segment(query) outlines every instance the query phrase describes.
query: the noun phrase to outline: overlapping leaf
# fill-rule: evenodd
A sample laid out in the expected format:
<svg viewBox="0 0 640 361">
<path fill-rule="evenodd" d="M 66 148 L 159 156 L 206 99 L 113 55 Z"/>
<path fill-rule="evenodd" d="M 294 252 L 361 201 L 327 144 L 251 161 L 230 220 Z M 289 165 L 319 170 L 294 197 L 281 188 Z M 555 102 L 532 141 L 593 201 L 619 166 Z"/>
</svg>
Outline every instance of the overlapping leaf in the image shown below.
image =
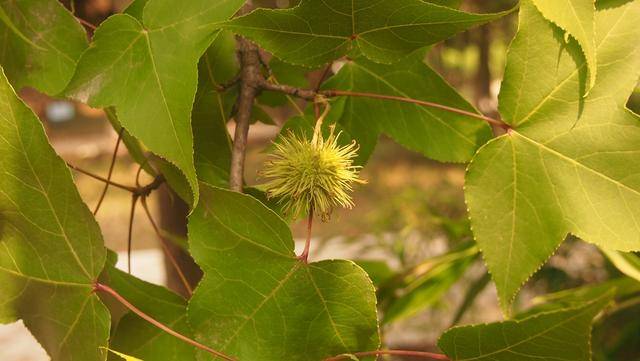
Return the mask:
<svg viewBox="0 0 640 361">
<path fill-rule="evenodd" d="M 110 348 L 146 361 L 194 361 L 196 357 L 194 347 L 168 334 L 132 313 L 127 313 L 119 322 L 111 339 Z M 191 332 L 187 320 L 186 308 L 187 304 L 186 300 L 162 287 L 145 282 L 112 267 L 108 267 L 103 275 L 104 282 L 114 289 L 143 312 L 185 336 L 191 337 Z M 119 360 L 116 356 L 112 360 Z"/>
<path fill-rule="evenodd" d="M 356 97 L 347 97 L 339 100 L 335 108 L 342 112 L 337 122 L 361 144 L 364 158 L 371 152 L 380 133 L 386 133 L 398 142 L 409 149 L 418 151 L 429 157 L 440 161 L 463 162 L 470 160 L 477 149 L 491 137 L 491 129 L 481 121 L 470 117 L 442 110 L 411 104 L 394 101 Z M 429 101 L 475 113 L 477 111 L 436 73 L 423 62 L 421 54 L 415 54 L 407 59 L 392 65 L 377 64 L 362 58 L 349 62 L 325 85 L 326 89 L 336 89 L 384 94 Z"/>
<path fill-rule="evenodd" d="M 434 258 L 426 260 L 417 266 L 399 280 L 400 285 L 383 285 L 377 293 L 383 297 L 391 297 L 389 305 L 384 305 L 384 316 L 383 323 L 389 323 L 407 318 L 437 303 L 453 284 L 459 280 L 478 254 L 477 247 L 471 243 L 458 249 Z M 384 286 L 392 286 L 387 288 Z"/>
<path fill-rule="evenodd" d="M 234 19 L 222 26 L 232 31 L 252 39 L 279 58 L 292 63 L 310 66 L 320 65 L 342 56 L 356 49 L 373 61 L 388 63 L 396 61 L 417 49 L 445 39 L 456 33 L 503 16 L 506 13 L 488 14 L 471 14 L 418 0 L 385 0 L 372 2 L 368 0 L 345 1 L 341 0 L 303 0 L 298 6 L 290 9 L 258 9 L 248 15 Z"/>
<path fill-rule="evenodd" d="M 524 281 L 542 265 L 569 233 L 605 248 L 626 251 L 640 249 L 640 163 L 635 161 L 640 154 L 640 118 L 624 107 L 636 83 L 640 69 L 640 27 L 636 26 L 640 13 L 640 0 L 625 2 L 600 2 L 596 14 L 596 24 L 598 63 L 598 78 L 588 97 L 584 98 L 587 65 L 576 41 L 565 42 L 562 31 L 545 19 L 529 0 L 521 2 L 520 29 L 510 49 L 505 77 L 500 97 L 500 110 L 503 117 L 513 128 L 507 134 L 492 141 L 481 149 L 470 164 L 466 178 L 466 196 L 474 233 L 497 287 L 503 307 L 506 311 L 512 299 Z"/>
<path fill-rule="evenodd" d="M 4 69 L 7 76 L 15 87 L 31 86 L 45 93 L 52 95 L 57 94 L 62 91 L 74 73 L 76 63 L 87 46 L 86 34 L 80 25 L 58 0 L 29 0 L 25 1 L 3 0 L 0 3 L 0 64 Z"/>
<path fill-rule="evenodd" d="M 607 293 L 579 306 L 536 315 L 517 321 L 512 320 L 482 325 L 457 327 L 449 330 L 439 339 L 438 346 L 454 361 L 474 360 L 479 361 L 520 361 L 560 359 L 568 361 L 591 361 L 591 355 L 590 344 L 592 319 L 611 301 L 612 293 Z"/>
<path fill-rule="evenodd" d="M 588 90 L 595 84 L 597 74 L 595 20 L 595 0 L 532 0 L 537 8 L 543 15 L 546 18 L 563 29 L 576 40 L 582 49 L 585 57 L 589 74 Z"/>
<path fill-rule="evenodd" d="M 212 185 L 225 187 L 228 183 L 231 152 L 231 143 L 227 128 L 227 122 L 238 93 L 236 89 L 229 89 L 225 92 L 220 92 L 217 87 L 228 82 L 235 76 L 239 69 L 236 58 L 235 49 L 235 40 L 232 34 L 222 31 L 200 60 L 198 88 L 192 114 L 192 122 L 194 131 L 195 153 L 195 162 L 199 180 Z"/>
<path fill-rule="evenodd" d="M 375 291 L 365 272 L 352 262 L 335 260 L 306 264 L 298 260 L 293 251 L 294 245 L 288 225 L 274 213 L 252 197 L 224 190 L 202 186 L 202 201 L 189 219 L 189 229 L 191 253 L 203 270 L 205 275 L 189 303 L 188 317 L 198 340 L 241 360 L 263 361 L 270 360 L 319 360 L 342 353 L 377 349 L 379 343 L 375 304 Z"/>
<path fill-rule="evenodd" d="M 215 30 L 211 23 L 224 20 L 234 14 L 244 1 L 236 0 L 208 1 L 204 0 L 192 1 L 181 5 L 178 12 L 175 8 L 175 3 L 165 0 L 150 0 L 145 5 L 141 20 L 126 14 L 113 15 L 97 29 L 90 49 L 81 57 L 77 71 L 65 92 L 71 96 L 97 107 L 115 106 L 121 124 L 134 136 L 141 140 L 150 150 L 175 164 L 184 174 L 191 187 L 193 200 L 198 201 L 198 187 L 193 157 L 193 139 L 190 117 L 197 86 L 197 61 L 212 41 Z"/>
<path fill-rule="evenodd" d="M 29 108 L 20 101 L 2 72 L 0 76 L 0 193 L 0 322 L 10 322 L 21 319 L 54 360 L 77 360 L 79 355 L 86 361 L 105 360 L 105 351 L 98 348 L 107 346 L 109 331 L 109 313 L 93 292 L 93 283 L 102 269 L 105 259 L 105 251 L 99 228 L 92 215 L 80 198 L 66 165 L 55 153 L 48 143 L 42 125 Z"/>
</svg>

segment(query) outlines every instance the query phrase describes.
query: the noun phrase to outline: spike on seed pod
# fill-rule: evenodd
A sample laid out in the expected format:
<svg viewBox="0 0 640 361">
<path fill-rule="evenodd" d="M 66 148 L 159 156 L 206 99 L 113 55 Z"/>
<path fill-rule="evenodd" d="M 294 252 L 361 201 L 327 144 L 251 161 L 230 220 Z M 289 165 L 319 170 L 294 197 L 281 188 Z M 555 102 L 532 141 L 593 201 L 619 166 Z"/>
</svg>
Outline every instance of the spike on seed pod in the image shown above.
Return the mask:
<svg viewBox="0 0 640 361">
<path fill-rule="evenodd" d="M 354 204 L 350 194 L 353 190 L 353 183 L 365 183 L 359 176 L 360 166 L 353 165 L 353 160 L 357 156 L 358 146 L 355 141 L 345 145 L 339 145 L 338 140 L 340 133 L 335 134 L 335 127 L 331 125 L 329 134 L 325 139 L 321 132 L 322 121 L 328 110 L 328 104 L 324 113 L 318 120 L 315 127 L 312 140 L 303 135 L 299 136 L 290 131 L 274 144 L 274 150 L 262 173 L 263 177 L 270 179 L 265 185 L 266 193 L 269 198 L 279 198 L 285 213 L 296 219 L 311 211 L 326 221 L 335 207 L 352 208 Z"/>
</svg>

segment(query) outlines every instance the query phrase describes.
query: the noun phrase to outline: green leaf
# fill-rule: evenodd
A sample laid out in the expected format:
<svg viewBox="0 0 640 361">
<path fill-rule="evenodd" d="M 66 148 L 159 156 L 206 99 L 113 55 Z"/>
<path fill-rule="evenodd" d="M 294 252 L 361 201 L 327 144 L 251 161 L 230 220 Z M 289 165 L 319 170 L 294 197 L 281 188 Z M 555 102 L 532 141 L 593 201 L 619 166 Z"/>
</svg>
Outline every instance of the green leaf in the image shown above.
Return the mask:
<svg viewBox="0 0 640 361">
<path fill-rule="evenodd" d="M 113 267 L 108 267 L 102 277 L 103 281 L 143 312 L 176 331 L 188 337 L 192 336 L 187 320 L 186 308 L 187 304 L 186 300 L 163 287 L 151 284 L 138 279 Z M 120 320 L 111 339 L 110 347 L 126 354 L 146 360 L 161 361 L 195 361 L 195 348 L 158 328 L 133 313 L 128 313 Z"/>
<path fill-rule="evenodd" d="M 21 319 L 54 361 L 63 360 L 104 360 L 104 352 L 97 348 L 107 345 L 109 330 L 109 313 L 93 292 L 93 283 L 102 269 L 106 255 L 98 225 L 77 192 L 70 173 L 63 160 L 57 156 L 47 141 L 42 125 L 34 114 L 17 96 L 3 73 L 0 77 L 0 170 L 3 174 L 0 178 L 0 322 L 6 323 Z"/>
<path fill-rule="evenodd" d="M 564 30 L 574 38 L 580 45 L 585 56 L 589 72 L 589 85 L 587 91 L 592 88 L 595 84 L 597 74 L 595 22 L 595 0 L 533 0 L 533 2 L 543 16 Z"/>
<path fill-rule="evenodd" d="M 468 244 L 458 249 L 437 257 L 426 260 L 417 266 L 408 274 L 403 276 L 401 287 L 394 287 L 394 294 L 399 294 L 385 308 L 383 323 L 387 324 L 407 318 L 437 303 L 453 284 L 459 280 L 478 254 L 477 246 Z"/>
<path fill-rule="evenodd" d="M 385 0 L 373 2 L 366 0 L 350 1 L 338 0 L 304 0 L 296 7 L 288 9 L 258 9 L 247 15 L 234 19 L 222 25 L 227 29 L 251 39 L 282 60 L 296 64 L 314 66 L 329 62 L 356 50 L 360 51 L 369 59 L 379 62 L 390 63 L 398 60 L 417 49 L 436 43 L 468 28 L 494 20 L 506 14 L 507 12 L 493 14 L 470 14 L 453 9 L 416 0 Z"/>
<path fill-rule="evenodd" d="M 199 180 L 214 186 L 227 187 L 228 183 L 231 153 L 231 141 L 227 129 L 227 122 L 231 114 L 232 108 L 239 93 L 236 86 L 221 92 L 216 88 L 233 79 L 239 70 L 235 51 L 236 45 L 234 37 L 230 32 L 222 31 L 200 60 L 198 88 L 192 114 L 195 148 L 195 162 Z"/>
<path fill-rule="evenodd" d="M 577 307 L 607 292 L 612 292 L 616 301 L 626 299 L 631 296 L 640 292 L 640 282 L 628 277 L 620 277 L 596 284 L 590 284 L 580 287 L 560 291 L 535 297 L 532 301 L 533 306 L 523 312 L 520 312 L 515 315 L 515 319 L 524 319 L 542 312 L 556 311 L 561 309 Z"/>
<path fill-rule="evenodd" d="M 344 353 L 377 349 L 379 344 L 374 287 L 364 271 L 352 262 L 335 260 L 306 264 L 296 258 L 292 236 L 287 224 L 274 213 L 252 197 L 220 189 L 203 186 L 201 202 L 190 217 L 189 228 L 191 253 L 204 272 L 204 277 L 189 303 L 188 312 L 189 321 L 199 341 L 241 360 L 263 361 L 270 360 L 318 360 Z"/>
<path fill-rule="evenodd" d="M 567 308 L 552 312 L 542 313 L 518 321 L 512 320 L 482 325 L 457 327 L 451 329 L 442 335 L 437 345 L 454 361 L 474 360 L 479 361 L 519 361 L 559 359 L 560 355 L 562 360 L 571 361 L 591 361 L 590 343 L 592 319 L 611 301 L 612 293 L 607 293 L 587 303 L 573 308 Z"/>
<path fill-rule="evenodd" d="M 587 97 L 583 97 L 586 80 L 586 64 L 576 41 L 565 44 L 561 30 L 546 21 L 529 0 L 521 2 L 520 29 L 512 44 L 500 97 L 500 110 L 504 120 L 514 128 L 481 148 L 469 166 L 466 177 L 465 194 L 473 230 L 497 287 L 503 310 L 507 311 L 519 288 L 553 253 L 568 233 L 608 249 L 627 251 L 640 249 L 640 177 L 640 164 L 634 160 L 640 155 L 640 118 L 625 108 L 626 100 L 635 86 L 640 67 L 637 55 L 640 51 L 638 19 L 640 15 L 640 1 L 636 0 L 622 5 L 599 8 L 596 14 L 597 46 L 599 66 L 597 82 Z"/>
<path fill-rule="evenodd" d="M 640 282 L 640 258 L 637 254 L 621 252 L 612 250 L 603 249 L 601 250 L 604 254 L 613 264 L 619 271 L 628 276 Z"/>
<path fill-rule="evenodd" d="M 407 148 L 421 153 L 436 160 L 451 162 L 462 162 L 469 161 L 478 148 L 491 137 L 491 131 L 488 125 L 477 119 L 442 110 L 401 102 L 360 97 L 345 97 L 337 102 L 345 102 L 337 106 L 342 112 L 338 121 L 361 145 L 365 155 L 371 152 L 375 144 L 375 140 L 380 133 L 385 133 Z M 405 97 L 434 102 L 475 113 L 478 112 L 435 72 L 422 61 L 422 52 L 418 52 L 407 59 L 392 65 L 377 64 L 362 58 L 346 63 L 340 71 L 325 84 L 324 88 L 361 92 L 368 92 Z"/>
<path fill-rule="evenodd" d="M 212 2 L 207 0 L 191 1 L 181 6 L 179 11 L 175 11 L 175 4 L 167 0 L 150 0 L 144 8 L 141 21 L 129 15 L 121 14 L 112 16 L 96 30 L 92 44 L 79 61 L 78 68 L 66 91 L 68 95 L 96 107 L 115 106 L 121 124 L 135 137 L 141 140 L 151 151 L 175 164 L 185 176 L 191 188 L 191 204 L 198 203 L 198 186 L 194 161 L 193 139 L 190 116 L 197 87 L 197 61 L 212 41 L 216 32 L 211 22 L 224 20 L 234 14 L 244 1 L 240 0 L 224 0 Z"/>
<path fill-rule="evenodd" d="M 21 1 L 3 0 L 0 4 L 0 46 L 3 50 L 0 54 L 0 64 L 13 85 L 19 89 L 25 86 L 30 86 L 50 95 L 58 94 L 64 89 L 73 74 L 78 60 L 87 46 L 86 34 L 82 27 L 58 0 L 25 0 Z"/>
</svg>

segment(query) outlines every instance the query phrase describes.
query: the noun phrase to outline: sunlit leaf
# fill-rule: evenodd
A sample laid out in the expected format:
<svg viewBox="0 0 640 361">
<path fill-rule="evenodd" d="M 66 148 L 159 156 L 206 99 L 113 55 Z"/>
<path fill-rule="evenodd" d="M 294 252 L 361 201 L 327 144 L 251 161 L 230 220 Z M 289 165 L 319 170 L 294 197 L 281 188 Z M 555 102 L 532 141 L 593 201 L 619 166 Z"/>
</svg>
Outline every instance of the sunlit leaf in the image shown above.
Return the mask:
<svg viewBox="0 0 640 361">
<path fill-rule="evenodd" d="M 0 183 L 0 322 L 6 323 L 21 319 L 54 361 L 65 360 L 77 360 L 79 354 L 86 361 L 104 360 L 104 351 L 99 350 L 100 346 L 106 346 L 109 333 L 109 313 L 93 292 L 93 283 L 102 269 L 106 255 L 98 225 L 76 190 L 70 171 L 49 145 L 41 123 L 29 108 L 18 98 L 2 72 L 0 76 L 0 168 Z"/>
<path fill-rule="evenodd" d="M 598 65 L 598 78 L 588 97 L 583 98 L 587 66 L 578 44 L 574 40 L 566 44 L 561 30 L 549 23 L 529 1 L 521 1 L 520 30 L 512 44 L 500 97 L 500 109 L 503 119 L 514 128 L 481 148 L 468 168 L 464 194 L 469 208 L 472 228 L 497 287 L 503 309 L 507 311 L 519 288 L 553 253 L 569 232 L 603 248 L 625 251 L 640 249 L 640 165 L 636 160 L 640 153 L 640 118 L 624 107 L 640 73 L 640 27 L 636 26 L 640 13 L 640 0 L 622 4 L 603 2 L 596 13 Z"/>
</svg>

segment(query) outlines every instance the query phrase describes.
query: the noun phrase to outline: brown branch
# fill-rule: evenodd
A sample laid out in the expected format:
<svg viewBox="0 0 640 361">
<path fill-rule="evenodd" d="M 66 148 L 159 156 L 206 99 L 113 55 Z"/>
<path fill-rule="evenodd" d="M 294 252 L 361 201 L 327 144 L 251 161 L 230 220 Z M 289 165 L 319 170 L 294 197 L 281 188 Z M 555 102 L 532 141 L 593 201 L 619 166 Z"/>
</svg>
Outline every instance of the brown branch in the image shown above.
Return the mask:
<svg viewBox="0 0 640 361">
<path fill-rule="evenodd" d="M 509 125 L 500 120 L 492 118 L 487 116 L 448 106 L 437 103 L 410 98 L 405 97 L 382 94 L 362 92 L 356 92 L 340 90 L 329 90 L 315 91 L 311 89 L 304 89 L 282 84 L 275 84 L 265 81 L 260 84 L 263 90 L 278 92 L 308 100 L 313 100 L 319 95 L 330 98 L 340 96 L 362 97 L 376 99 L 397 101 L 419 105 L 438 109 L 470 117 L 484 121 L 492 125 L 505 129 L 510 129 Z"/>
<path fill-rule="evenodd" d="M 67 162 L 67 166 L 72 169 L 102 182 L 107 183 L 110 185 L 127 191 L 133 193 L 136 191 L 136 188 L 118 183 L 107 179 L 98 175 L 92 173 L 81 168 L 71 164 Z"/>
<path fill-rule="evenodd" d="M 118 137 L 116 143 L 115 148 L 112 155 L 111 161 L 108 172 L 107 180 L 111 182 L 111 179 L 115 164 L 120 143 L 121 143 L 124 128 L 121 128 L 118 133 Z M 108 190 L 109 183 L 105 183 L 102 193 L 96 206 L 93 213 L 95 217 L 98 212 L 104 200 Z"/>
<path fill-rule="evenodd" d="M 132 236 L 136 205 L 139 197 L 135 192 L 132 196 L 130 212 L 128 227 L 127 248 L 127 269 L 129 274 L 131 274 L 131 262 L 132 240 Z"/>
<path fill-rule="evenodd" d="M 260 71 L 260 62 L 259 51 L 256 45 L 246 39 L 238 37 L 241 70 L 240 77 L 240 92 L 237 105 L 237 112 L 235 118 L 236 125 L 231 158 L 230 175 L 229 181 L 230 189 L 238 192 L 242 192 L 244 181 L 244 167 L 249 126 L 252 109 L 254 102 L 259 90 L 259 85 L 262 81 L 263 77 Z"/>
<path fill-rule="evenodd" d="M 176 271 L 183 285 L 189 296 L 193 295 L 193 290 L 179 264 L 170 250 L 167 243 L 169 242 L 162 234 L 156 223 L 153 218 L 148 208 L 146 201 L 146 196 L 141 197 L 141 204 L 151 225 L 154 230 L 156 234 L 160 239 L 160 243 L 163 250 L 166 256 L 170 261 L 172 265 Z"/>
<path fill-rule="evenodd" d="M 320 89 L 323 83 L 329 74 L 331 70 L 333 63 L 334 62 L 329 62 L 331 63 L 328 63 L 320 77 L 314 89 L 315 92 L 317 93 Z M 320 117 L 320 107 L 318 102 L 314 102 L 314 110 L 316 119 Z"/>
<path fill-rule="evenodd" d="M 75 16 L 75 17 L 81 24 L 86 26 L 88 28 L 94 31 L 97 29 L 97 26 L 79 17 Z"/>
<path fill-rule="evenodd" d="M 207 352 L 222 359 L 230 361 L 235 361 L 235 359 L 198 342 L 173 330 L 164 324 L 156 320 L 139 309 L 128 301 L 116 291 L 108 286 L 100 283 L 95 283 L 93 290 L 107 293 L 128 309 L 140 317 L 154 326 L 171 335 L 191 345 Z"/>
<path fill-rule="evenodd" d="M 359 357 L 386 355 L 405 356 L 410 357 L 425 358 L 437 360 L 450 360 L 446 355 L 435 353 L 417 351 L 399 350 L 378 350 L 376 351 L 360 352 L 349 354 L 345 354 L 327 358 L 323 361 L 331 361 L 346 360 L 350 359 L 350 355 Z"/>
<path fill-rule="evenodd" d="M 479 114 L 448 106 L 437 103 L 415 99 L 397 96 L 363 92 L 356 92 L 337 90 L 327 90 L 320 93 L 327 97 L 343 96 L 362 97 L 386 100 L 391 100 L 409 103 L 438 109 L 478 119 L 482 120 L 492 125 L 506 129 L 510 129 L 509 125 L 500 120 L 492 118 Z"/>
</svg>

